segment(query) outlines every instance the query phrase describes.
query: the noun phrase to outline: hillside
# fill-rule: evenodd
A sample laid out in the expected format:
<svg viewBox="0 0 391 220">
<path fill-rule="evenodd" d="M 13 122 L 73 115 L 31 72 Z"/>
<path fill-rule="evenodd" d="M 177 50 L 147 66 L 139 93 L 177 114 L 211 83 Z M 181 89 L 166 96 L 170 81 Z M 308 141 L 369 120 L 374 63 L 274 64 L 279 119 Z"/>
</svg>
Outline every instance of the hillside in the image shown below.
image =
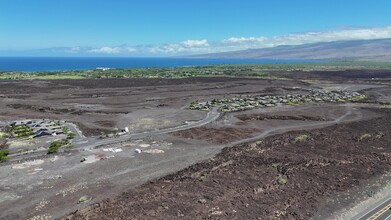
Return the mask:
<svg viewBox="0 0 391 220">
<path fill-rule="evenodd" d="M 264 58 L 273 59 L 343 59 L 347 58 L 367 60 L 391 60 L 391 39 L 379 39 L 375 40 L 357 40 L 345 41 L 327 42 L 298 45 L 280 46 L 269 48 L 255 49 L 251 49 L 238 51 L 218 53 L 189 56 L 192 58 L 212 58 L 235 59 L 266 59 Z"/>
</svg>

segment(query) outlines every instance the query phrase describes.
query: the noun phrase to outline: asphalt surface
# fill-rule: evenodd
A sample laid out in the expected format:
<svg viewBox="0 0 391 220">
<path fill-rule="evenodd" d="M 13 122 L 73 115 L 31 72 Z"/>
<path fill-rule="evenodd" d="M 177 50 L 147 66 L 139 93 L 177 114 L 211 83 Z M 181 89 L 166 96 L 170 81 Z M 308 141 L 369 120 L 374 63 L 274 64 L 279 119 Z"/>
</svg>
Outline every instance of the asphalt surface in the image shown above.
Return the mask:
<svg viewBox="0 0 391 220">
<path fill-rule="evenodd" d="M 362 213 L 358 215 L 354 218 L 352 219 L 365 220 L 370 220 L 368 219 L 377 220 L 390 220 L 391 218 L 391 198 L 389 197 L 387 198 L 382 200 L 375 204 L 375 206 L 373 207 L 367 208 L 370 210 L 364 210 L 363 213 Z"/>
</svg>

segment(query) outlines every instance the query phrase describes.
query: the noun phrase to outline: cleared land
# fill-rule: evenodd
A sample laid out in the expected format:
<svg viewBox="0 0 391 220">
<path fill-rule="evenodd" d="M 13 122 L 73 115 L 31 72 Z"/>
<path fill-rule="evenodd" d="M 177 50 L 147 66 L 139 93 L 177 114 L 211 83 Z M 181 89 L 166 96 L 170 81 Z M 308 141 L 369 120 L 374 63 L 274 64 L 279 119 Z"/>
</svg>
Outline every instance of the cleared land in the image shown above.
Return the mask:
<svg viewBox="0 0 391 220">
<path fill-rule="evenodd" d="M 30 161 L 16 161 L 0 165 L 0 205 L 5 208 L 0 214 L 0 219 L 59 218 L 79 210 L 68 218 L 83 219 L 87 217 L 100 219 L 127 218 L 156 219 L 179 218 L 246 218 L 259 217 L 266 218 L 280 216 L 309 218 L 316 215 L 320 207 L 327 207 L 328 214 L 338 212 L 342 205 L 355 204 L 356 199 L 346 200 L 335 207 L 327 199 L 337 198 L 355 187 L 365 187 L 369 180 L 375 180 L 390 170 L 390 117 L 389 106 L 391 94 L 389 74 L 388 70 L 310 71 L 289 71 L 285 69 L 272 69 L 269 78 L 233 77 L 199 77 L 172 79 L 165 78 L 44 80 L 0 80 L 0 124 L 19 119 L 43 119 L 64 120 L 78 124 L 84 135 L 89 136 L 86 143 L 73 143 L 79 147 L 69 153 L 51 155 Z M 367 98 L 355 103 L 318 103 L 312 102 L 290 106 L 284 105 L 223 114 L 216 120 L 206 125 L 172 133 L 156 135 L 159 129 L 170 128 L 192 124 L 205 118 L 209 112 L 185 109 L 194 101 L 206 102 L 215 98 L 219 99 L 263 95 L 285 95 L 304 92 L 310 89 L 346 90 L 365 94 Z M 144 137 L 92 148 L 83 148 L 103 133 L 111 133 L 114 128 L 128 127 L 132 133 L 142 133 Z M 302 203 L 304 197 L 313 206 Z"/>
<path fill-rule="evenodd" d="M 297 131 L 269 137 L 258 143 L 252 143 L 239 145 L 232 148 L 227 148 L 210 160 L 192 166 L 177 173 L 146 184 L 134 190 L 127 192 L 116 198 L 104 201 L 86 209 L 77 212 L 65 219 L 174 219 L 178 218 L 195 219 L 269 219 L 276 218 L 299 219 L 307 219 L 314 216 L 327 199 L 336 194 L 356 187 L 367 180 L 389 171 L 391 167 L 390 149 L 391 110 L 374 111 L 379 115 L 376 119 L 334 126 L 323 129 L 308 131 Z M 336 198 L 333 203 L 327 204 L 335 209 L 341 204 L 347 204 L 346 200 Z M 353 202 L 370 191 L 368 190 L 359 195 L 352 196 L 348 202 Z"/>
</svg>

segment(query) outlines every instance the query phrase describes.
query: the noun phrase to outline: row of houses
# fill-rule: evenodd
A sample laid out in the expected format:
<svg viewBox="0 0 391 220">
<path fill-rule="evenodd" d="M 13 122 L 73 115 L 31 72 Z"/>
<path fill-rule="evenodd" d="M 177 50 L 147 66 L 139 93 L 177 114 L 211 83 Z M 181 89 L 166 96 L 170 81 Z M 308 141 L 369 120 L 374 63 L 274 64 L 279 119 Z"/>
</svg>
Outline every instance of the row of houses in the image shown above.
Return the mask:
<svg viewBox="0 0 391 220">
<path fill-rule="evenodd" d="M 249 96 L 245 97 L 239 97 L 219 99 L 214 99 L 210 101 L 204 102 L 193 102 L 189 107 L 189 109 L 198 110 L 209 110 L 214 107 L 219 106 L 223 106 L 219 109 L 224 112 L 231 112 L 247 110 L 263 107 L 272 107 L 280 104 L 293 105 L 302 103 L 313 102 L 344 102 L 359 98 L 363 98 L 364 96 L 357 92 L 339 91 L 313 90 L 310 90 L 305 94 L 299 94 L 277 95 L 276 96 L 270 95 Z"/>
</svg>

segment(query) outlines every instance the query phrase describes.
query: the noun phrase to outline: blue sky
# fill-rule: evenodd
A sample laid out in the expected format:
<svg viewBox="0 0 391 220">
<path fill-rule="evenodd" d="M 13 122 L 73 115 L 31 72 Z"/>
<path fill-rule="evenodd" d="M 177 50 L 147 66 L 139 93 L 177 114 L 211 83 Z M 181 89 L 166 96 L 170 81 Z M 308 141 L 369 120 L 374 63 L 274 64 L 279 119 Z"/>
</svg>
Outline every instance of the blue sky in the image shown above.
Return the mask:
<svg viewBox="0 0 391 220">
<path fill-rule="evenodd" d="M 168 56 L 180 54 L 189 54 L 217 52 L 253 48 L 269 47 L 290 44 L 300 44 L 325 41 L 384 38 L 391 37 L 391 0 L 330 0 L 326 1 L 310 0 L 167 0 L 142 0 L 138 1 L 114 0 L 0 0 L 0 55 L 5 56 L 9 55 L 98 56 Z"/>
</svg>

